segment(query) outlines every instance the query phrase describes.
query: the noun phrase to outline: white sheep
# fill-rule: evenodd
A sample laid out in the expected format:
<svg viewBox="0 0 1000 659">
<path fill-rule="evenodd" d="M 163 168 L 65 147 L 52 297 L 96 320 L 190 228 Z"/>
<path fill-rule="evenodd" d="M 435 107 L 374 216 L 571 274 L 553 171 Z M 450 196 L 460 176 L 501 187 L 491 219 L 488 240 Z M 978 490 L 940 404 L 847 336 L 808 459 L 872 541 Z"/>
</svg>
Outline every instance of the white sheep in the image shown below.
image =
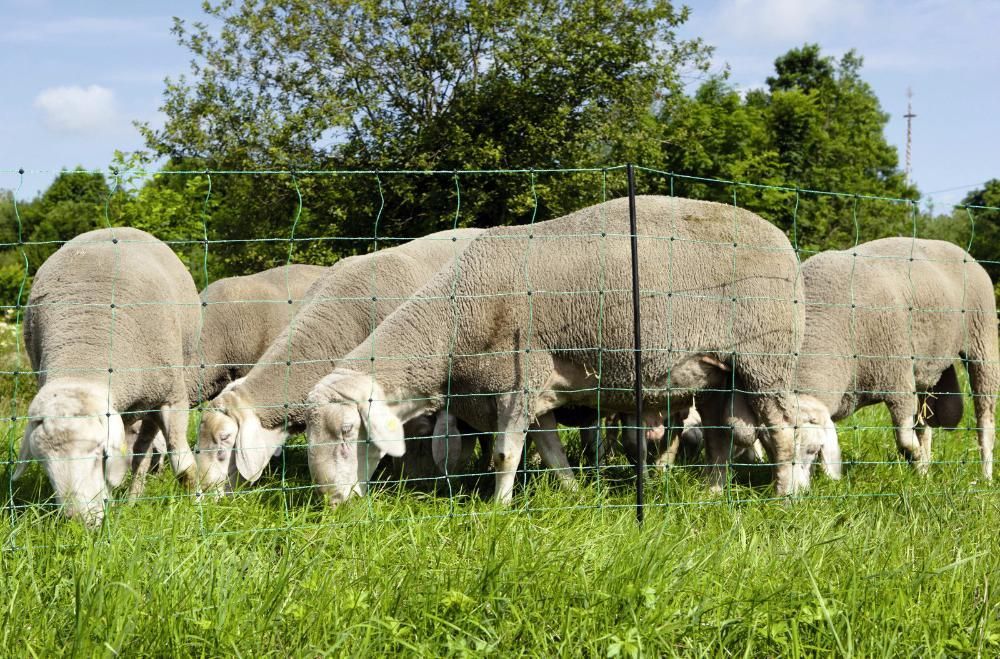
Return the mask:
<svg viewBox="0 0 1000 659">
<path fill-rule="evenodd" d="M 67 242 L 38 268 L 25 310 L 24 341 L 34 370 L 38 373 L 39 390 L 28 409 L 28 421 L 14 478 L 19 477 L 31 459 L 42 463 L 66 515 L 97 525 L 103 517 L 105 501 L 125 477 L 128 467 L 128 451 L 122 415 L 139 416 L 164 433 L 174 471 L 182 481 L 193 474 L 194 460 L 186 439 L 189 395 L 184 368 L 195 347 L 200 301 L 190 274 L 170 248 L 149 234 L 132 228 L 109 228 L 84 233 Z"/>
<path fill-rule="evenodd" d="M 894 424 L 897 448 L 921 474 L 926 474 L 931 460 L 932 427 L 955 427 L 962 418 L 962 400 L 954 361 L 961 359 L 968 370 L 974 401 L 983 477 L 989 481 L 992 476 L 996 392 L 1000 382 L 997 339 L 997 318 L 992 282 L 983 268 L 965 251 L 949 242 L 908 238 L 888 238 L 865 243 L 851 249 L 819 253 L 802 263 L 802 271 L 807 304 L 805 333 L 796 373 L 797 404 L 801 412 L 802 478 L 808 481 L 810 465 L 818 458 L 829 477 L 841 477 L 841 458 L 835 423 L 866 406 L 885 402 Z M 706 445 L 715 462 L 722 463 L 729 444 L 729 433 L 706 433 Z M 735 432 L 737 446 L 754 433 L 744 423 L 742 432 Z M 745 398 L 739 395 L 719 405 L 746 406 Z"/>
<path fill-rule="evenodd" d="M 215 397 L 230 383 L 246 374 L 276 337 L 281 333 L 301 306 L 310 287 L 326 271 L 326 267 L 297 264 L 289 264 L 249 275 L 219 279 L 208 285 L 200 294 L 202 305 L 199 321 L 197 360 L 198 371 L 188 371 L 193 380 L 194 397 L 190 402 L 195 405 Z M 133 458 L 133 478 L 129 496 L 135 497 L 142 493 L 145 475 L 155 466 L 159 452 L 165 450 L 165 441 L 153 423 L 146 431 L 155 435 L 151 438 L 140 431 L 141 420 L 126 427 L 126 440 Z"/>
<path fill-rule="evenodd" d="M 894 426 L 897 448 L 924 475 L 931 461 L 931 426 L 955 427 L 963 414 L 954 362 L 962 359 L 969 374 L 984 479 L 992 479 L 995 404 L 1000 378 L 995 295 L 990 277 L 971 255 L 949 242 L 909 238 L 885 238 L 845 250 L 820 253 L 803 262 L 802 271 L 807 303 L 806 330 L 797 374 L 798 404 L 808 415 L 821 418 L 821 425 L 835 433 L 834 422 L 869 404 L 886 403 Z M 822 459 L 839 474 L 839 450 L 827 442 Z"/>
<path fill-rule="evenodd" d="M 283 445 L 288 437 L 306 427 L 306 397 L 315 383 L 330 370 L 332 362 L 364 340 L 377 324 L 455 257 L 481 232 L 476 229 L 457 229 L 437 233 L 367 255 L 344 258 L 328 269 L 307 293 L 308 301 L 242 380 L 214 399 L 202 417 L 197 449 L 200 488 L 205 491 L 217 491 L 240 476 L 251 483 L 258 479 L 272 454 Z"/>
<path fill-rule="evenodd" d="M 315 482 L 334 505 L 363 490 L 373 464 L 384 455 L 404 454 L 402 422 L 448 405 L 449 410 L 481 431 L 500 433 L 494 443 L 497 500 L 508 503 L 528 426 L 562 405 L 583 405 L 611 411 L 630 411 L 632 404 L 633 369 L 628 202 L 618 198 L 545 223 L 489 229 L 456 261 L 386 319 L 362 344 L 334 363 L 335 368 L 310 393 L 311 412 L 308 419 L 309 466 Z M 802 329 L 802 305 L 796 302 L 798 260 L 783 232 L 751 212 L 721 204 L 668 197 L 637 197 L 643 325 L 645 405 L 654 410 L 689 400 L 693 391 L 718 385 L 726 376 L 712 362 L 729 363 L 753 390 L 769 393 L 753 400 L 754 411 L 773 428 L 770 449 L 779 493 L 795 492 L 793 418 L 787 395 Z M 491 399 L 497 413 L 481 420 L 484 399 Z"/>
</svg>

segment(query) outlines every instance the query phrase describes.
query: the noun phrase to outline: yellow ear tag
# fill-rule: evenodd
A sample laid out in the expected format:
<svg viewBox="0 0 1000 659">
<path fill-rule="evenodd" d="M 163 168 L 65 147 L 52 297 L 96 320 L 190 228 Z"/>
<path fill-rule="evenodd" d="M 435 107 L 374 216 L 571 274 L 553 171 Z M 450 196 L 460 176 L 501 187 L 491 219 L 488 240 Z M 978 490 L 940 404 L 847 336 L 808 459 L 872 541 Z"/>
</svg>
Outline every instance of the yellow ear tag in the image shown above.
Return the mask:
<svg viewBox="0 0 1000 659">
<path fill-rule="evenodd" d="M 123 444 L 120 449 L 122 457 L 127 457 L 127 447 Z"/>
<path fill-rule="evenodd" d="M 399 421 L 395 418 L 391 418 L 387 423 L 388 430 L 395 432 L 399 427 Z"/>
</svg>

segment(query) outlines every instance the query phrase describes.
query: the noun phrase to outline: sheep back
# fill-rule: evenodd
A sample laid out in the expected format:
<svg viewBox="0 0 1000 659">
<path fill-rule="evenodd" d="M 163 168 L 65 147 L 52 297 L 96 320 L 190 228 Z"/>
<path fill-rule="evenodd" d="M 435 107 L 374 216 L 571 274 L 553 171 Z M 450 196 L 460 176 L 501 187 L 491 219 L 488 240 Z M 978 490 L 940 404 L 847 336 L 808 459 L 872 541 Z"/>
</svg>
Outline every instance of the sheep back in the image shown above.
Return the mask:
<svg viewBox="0 0 1000 659">
<path fill-rule="evenodd" d="M 39 384 L 64 376 L 110 384 L 113 404 L 120 413 L 152 409 L 176 400 L 178 382 L 183 383 L 185 359 L 193 353 L 199 317 L 199 298 L 191 276 L 173 251 L 152 235 L 136 229 L 121 227 L 89 231 L 68 241 L 38 268 L 25 310 L 24 341 L 33 367 L 39 374 Z"/>
<path fill-rule="evenodd" d="M 600 388 L 602 409 L 630 409 L 633 383 L 631 263 L 627 199 L 616 199 L 552 220 L 525 226 L 493 228 L 478 237 L 455 264 L 443 270 L 409 302 L 388 317 L 371 337 L 337 364 L 351 369 L 395 373 L 380 381 L 390 390 L 401 389 L 418 396 L 440 395 L 441 383 L 450 380 L 450 392 L 472 394 L 543 388 L 556 359 L 593 381 L 583 392 L 567 392 L 569 401 L 591 406 Z M 704 370 L 693 367 L 700 355 L 709 354 L 732 365 L 749 388 L 756 391 L 789 389 L 804 318 L 796 297 L 799 286 L 796 255 L 783 232 L 751 212 L 723 204 L 660 196 L 639 196 L 637 206 L 643 349 L 643 378 L 650 404 L 664 403 L 684 389 L 705 387 Z M 370 353 L 387 360 L 370 368 L 363 364 Z M 464 419 L 461 401 L 453 401 L 455 413 Z"/>
<path fill-rule="evenodd" d="M 998 387 L 997 315 L 992 283 L 986 271 L 966 251 L 946 241 L 905 238 L 885 238 L 844 250 L 823 252 L 806 260 L 802 265 L 808 320 L 802 348 L 803 359 L 797 375 L 797 389 L 815 396 L 828 407 L 835 421 L 848 415 L 858 407 L 882 401 L 894 395 L 911 395 L 915 386 L 918 391 L 931 391 L 958 356 L 982 362 L 986 369 L 981 384 L 973 384 L 977 394 L 992 395 Z"/>
<path fill-rule="evenodd" d="M 196 401 L 214 398 L 230 382 L 246 374 L 270 345 L 274 338 L 282 332 L 302 305 L 308 290 L 326 271 L 327 267 L 299 264 L 289 264 L 249 275 L 225 278 L 213 282 L 203 290 L 200 296 L 203 303 L 198 358 L 199 375 L 192 384 L 191 399 Z"/>
</svg>

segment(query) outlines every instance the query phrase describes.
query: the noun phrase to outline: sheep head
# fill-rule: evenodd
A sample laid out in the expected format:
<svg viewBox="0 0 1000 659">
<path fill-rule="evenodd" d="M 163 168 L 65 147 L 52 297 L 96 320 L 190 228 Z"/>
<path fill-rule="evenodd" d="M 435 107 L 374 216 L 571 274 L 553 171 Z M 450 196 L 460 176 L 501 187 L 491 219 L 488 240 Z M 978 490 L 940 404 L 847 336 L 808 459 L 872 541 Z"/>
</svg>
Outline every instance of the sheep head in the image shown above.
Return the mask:
<svg viewBox="0 0 1000 659">
<path fill-rule="evenodd" d="M 842 475 L 842 461 L 836 427 L 826 406 L 815 397 L 808 395 L 799 395 L 797 399 L 796 420 L 796 444 L 797 448 L 796 467 L 801 471 L 797 478 L 803 486 L 808 487 L 812 466 L 818 459 L 825 474 L 832 479 L 839 480 Z"/>
<path fill-rule="evenodd" d="M 384 391 L 373 377 L 345 369 L 337 369 L 317 384 L 309 394 L 310 412 L 307 424 L 308 460 L 312 477 L 330 505 L 341 504 L 353 495 L 364 495 L 369 481 L 378 463 L 385 454 L 398 458 L 405 453 L 403 423 L 387 403 Z"/>
<path fill-rule="evenodd" d="M 791 468 L 791 492 L 806 491 L 810 487 L 812 466 L 819 460 L 826 475 L 835 480 L 841 477 L 841 456 L 835 425 L 828 410 L 817 398 L 807 395 L 799 395 L 792 404 L 793 408 L 789 421 L 794 424 L 794 449 Z M 722 424 L 731 428 L 734 447 L 751 462 L 763 457 L 760 449 L 764 447 L 769 454 L 774 452 L 767 426 L 761 424 L 749 404 L 746 393 L 738 392 L 725 396 Z"/>
<path fill-rule="evenodd" d="M 48 383 L 41 388 L 28 409 L 29 420 L 20 449 L 19 462 L 13 478 L 20 477 L 31 460 L 36 460 L 42 464 L 54 489 L 57 500 L 68 517 L 78 519 L 88 526 L 98 526 L 103 519 L 105 503 L 113 490 L 121 484 L 128 470 L 129 459 L 125 438 L 125 429 L 120 414 L 111 407 L 108 388 L 91 382 L 68 379 L 59 379 Z"/>
<path fill-rule="evenodd" d="M 251 402 L 244 397 L 238 387 L 242 378 L 230 384 L 219 396 L 214 399 L 202 417 L 196 451 L 199 489 L 208 492 L 221 492 L 227 483 L 234 484 L 239 476 L 251 483 L 258 479 L 272 456 L 285 443 L 286 435 L 283 429 L 267 429 L 262 426 Z"/>
</svg>

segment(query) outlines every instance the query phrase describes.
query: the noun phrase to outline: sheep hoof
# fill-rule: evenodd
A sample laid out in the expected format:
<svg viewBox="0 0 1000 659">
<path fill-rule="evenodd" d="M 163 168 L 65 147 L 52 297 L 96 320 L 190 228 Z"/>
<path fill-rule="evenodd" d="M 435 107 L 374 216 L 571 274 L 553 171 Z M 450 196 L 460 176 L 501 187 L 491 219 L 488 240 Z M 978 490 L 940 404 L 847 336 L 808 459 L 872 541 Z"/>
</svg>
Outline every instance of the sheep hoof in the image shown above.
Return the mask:
<svg viewBox="0 0 1000 659">
<path fill-rule="evenodd" d="M 198 486 L 197 481 L 196 470 L 194 466 L 176 474 L 176 479 L 182 486 L 191 491 L 196 491 Z"/>
<path fill-rule="evenodd" d="M 560 476 L 560 485 L 563 490 L 567 492 L 578 492 L 580 488 L 577 480 L 573 476 L 569 475 L 567 476 Z"/>
</svg>

